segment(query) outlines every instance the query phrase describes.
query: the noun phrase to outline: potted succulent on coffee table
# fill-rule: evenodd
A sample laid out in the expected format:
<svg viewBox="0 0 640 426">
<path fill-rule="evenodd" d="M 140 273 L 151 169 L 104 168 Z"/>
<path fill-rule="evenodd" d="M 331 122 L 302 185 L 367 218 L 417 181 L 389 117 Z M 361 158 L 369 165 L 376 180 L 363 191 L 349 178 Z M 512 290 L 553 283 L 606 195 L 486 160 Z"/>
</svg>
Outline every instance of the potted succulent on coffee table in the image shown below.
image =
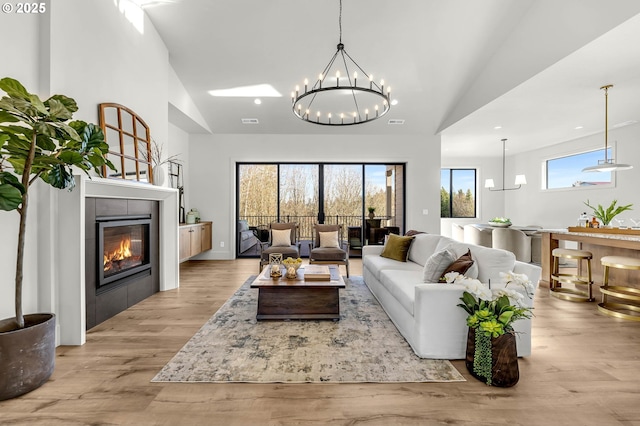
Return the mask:
<svg viewBox="0 0 640 426">
<path fill-rule="evenodd" d="M 0 210 L 17 211 L 20 217 L 19 223 L 15 280 L 15 318 L 0 320 L 0 400 L 9 399 L 34 390 L 46 382 L 52 374 L 55 362 L 55 315 L 50 313 L 23 314 L 22 299 L 25 240 L 30 187 L 40 180 L 56 188 L 72 190 L 75 185 L 72 166 L 88 173 L 92 168 L 98 175 L 105 164 L 113 169 L 113 165 L 105 158 L 108 148 L 100 127 L 80 121 L 69 121 L 78 108 L 74 99 L 61 95 L 54 95 L 43 102 L 37 95 L 29 93 L 18 81 L 11 78 L 2 78 L 0 82 L 0 88 L 8 95 L 0 98 Z"/>
</svg>

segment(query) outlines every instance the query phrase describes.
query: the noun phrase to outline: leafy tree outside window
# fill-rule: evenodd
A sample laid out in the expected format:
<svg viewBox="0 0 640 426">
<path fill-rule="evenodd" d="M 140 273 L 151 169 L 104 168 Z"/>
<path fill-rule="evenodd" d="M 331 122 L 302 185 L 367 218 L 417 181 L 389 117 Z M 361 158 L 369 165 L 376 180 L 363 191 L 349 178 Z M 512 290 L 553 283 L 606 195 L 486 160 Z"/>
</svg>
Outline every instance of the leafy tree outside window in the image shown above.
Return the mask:
<svg viewBox="0 0 640 426">
<path fill-rule="evenodd" d="M 476 169 L 441 169 L 441 218 L 472 218 L 476 217 Z"/>
</svg>

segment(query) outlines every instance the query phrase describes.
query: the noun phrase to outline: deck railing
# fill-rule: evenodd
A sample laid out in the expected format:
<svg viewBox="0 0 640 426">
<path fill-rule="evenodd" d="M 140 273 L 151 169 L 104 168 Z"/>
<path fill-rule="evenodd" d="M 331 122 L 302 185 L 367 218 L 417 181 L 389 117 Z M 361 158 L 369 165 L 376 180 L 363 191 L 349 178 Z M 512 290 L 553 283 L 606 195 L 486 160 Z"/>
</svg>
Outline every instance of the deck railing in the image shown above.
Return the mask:
<svg viewBox="0 0 640 426">
<path fill-rule="evenodd" d="M 280 222 L 296 222 L 299 226 L 299 239 L 311 239 L 314 224 L 317 223 L 317 215 L 310 216 L 286 215 L 280 217 Z M 347 227 L 358 227 L 362 228 L 364 219 L 360 216 L 350 215 L 326 215 L 324 223 L 329 224 L 343 224 L 345 233 L 344 238 L 347 238 Z M 267 228 L 270 223 L 278 221 L 277 216 L 271 215 L 240 215 L 239 220 L 247 220 L 250 227 Z M 393 224 L 393 217 L 377 217 L 376 218 Z"/>
</svg>

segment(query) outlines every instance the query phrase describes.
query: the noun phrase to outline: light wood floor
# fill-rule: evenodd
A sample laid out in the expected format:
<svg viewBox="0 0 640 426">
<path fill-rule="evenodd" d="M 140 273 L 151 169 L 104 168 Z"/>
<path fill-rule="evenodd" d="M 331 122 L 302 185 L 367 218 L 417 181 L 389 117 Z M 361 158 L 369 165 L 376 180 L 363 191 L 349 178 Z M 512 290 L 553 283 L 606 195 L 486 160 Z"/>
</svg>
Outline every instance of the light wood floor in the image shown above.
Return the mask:
<svg viewBox="0 0 640 426">
<path fill-rule="evenodd" d="M 488 387 L 467 374 L 463 361 L 453 362 L 468 381 L 463 383 L 339 384 L 211 384 L 149 383 L 155 374 L 250 275 L 257 273 L 257 259 L 245 259 L 234 261 L 190 261 L 181 265 L 181 289 L 157 294 L 91 330 L 83 347 L 58 347 L 56 369 L 50 381 L 38 390 L 13 400 L 0 402 L 0 425 L 275 425 L 294 424 L 317 425 L 413 425 L 445 424 L 468 425 L 640 425 L 640 324 L 598 315 L 595 304 L 572 303 L 549 297 L 544 287 L 537 292 L 533 325 L 533 356 L 520 360 L 520 382 L 513 388 L 505 389 Z M 361 275 L 361 261 L 353 260 L 351 273 Z"/>
</svg>

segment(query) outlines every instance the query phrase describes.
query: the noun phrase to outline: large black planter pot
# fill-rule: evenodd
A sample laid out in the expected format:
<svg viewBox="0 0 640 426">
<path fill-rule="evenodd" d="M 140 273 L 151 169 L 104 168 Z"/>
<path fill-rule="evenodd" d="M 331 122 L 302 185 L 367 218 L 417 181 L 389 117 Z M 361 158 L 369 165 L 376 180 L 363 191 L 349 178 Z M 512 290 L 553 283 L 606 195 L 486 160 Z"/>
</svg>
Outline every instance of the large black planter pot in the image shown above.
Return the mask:
<svg viewBox="0 0 640 426">
<path fill-rule="evenodd" d="M 25 315 L 25 328 L 15 330 L 15 320 L 11 318 L 0 321 L 0 401 L 13 398 L 29 392 L 39 387 L 47 381 L 53 373 L 55 362 L 55 314 L 37 314 Z"/>
<path fill-rule="evenodd" d="M 517 348 L 515 335 L 511 333 L 507 333 L 491 340 L 492 348 L 492 358 L 491 385 L 501 387 L 510 387 L 515 385 L 519 379 L 519 373 L 517 355 Z M 468 334 L 465 363 L 468 370 L 474 377 L 481 381 L 486 382 L 485 378 L 476 374 L 473 369 L 475 349 L 475 329 L 469 328 Z"/>
</svg>

